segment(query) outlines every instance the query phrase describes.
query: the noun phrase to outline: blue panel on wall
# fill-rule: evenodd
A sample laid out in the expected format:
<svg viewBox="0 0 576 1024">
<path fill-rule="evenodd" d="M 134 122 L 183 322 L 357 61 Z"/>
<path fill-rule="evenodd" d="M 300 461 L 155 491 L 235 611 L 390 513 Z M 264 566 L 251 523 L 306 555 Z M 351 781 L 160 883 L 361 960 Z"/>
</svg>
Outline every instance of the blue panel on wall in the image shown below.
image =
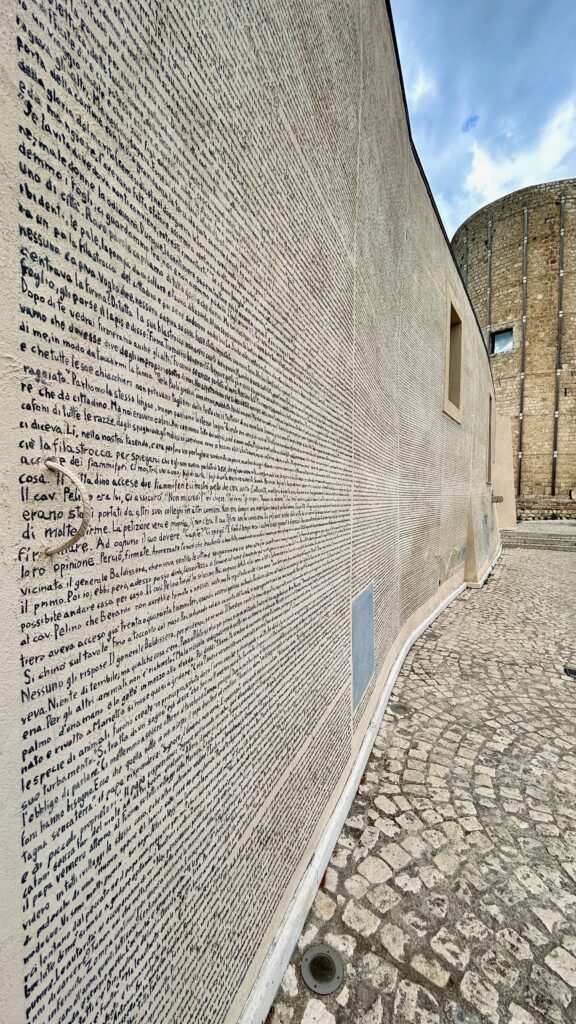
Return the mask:
<svg viewBox="0 0 576 1024">
<path fill-rule="evenodd" d="M 374 639 L 374 584 L 370 584 L 352 600 L 352 666 L 353 708 L 356 708 L 374 673 L 375 662 Z"/>
</svg>

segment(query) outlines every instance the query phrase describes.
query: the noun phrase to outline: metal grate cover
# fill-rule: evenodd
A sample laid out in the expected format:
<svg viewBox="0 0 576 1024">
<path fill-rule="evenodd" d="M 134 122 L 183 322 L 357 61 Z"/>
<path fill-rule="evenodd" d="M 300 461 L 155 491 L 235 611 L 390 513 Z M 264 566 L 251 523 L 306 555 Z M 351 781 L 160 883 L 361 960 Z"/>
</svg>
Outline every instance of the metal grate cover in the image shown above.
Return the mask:
<svg viewBox="0 0 576 1024">
<path fill-rule="evenodd" d="M 309 947 L 304 953 L 301 963 L 301 971 L 304 982 L 311 990 L 320 995 L 325 995 L 335 992 L 341 985 L 344 975 L 344 970 L 341 958 L 337 952 L 326 944 L 319 944 Z"/>
</svg>

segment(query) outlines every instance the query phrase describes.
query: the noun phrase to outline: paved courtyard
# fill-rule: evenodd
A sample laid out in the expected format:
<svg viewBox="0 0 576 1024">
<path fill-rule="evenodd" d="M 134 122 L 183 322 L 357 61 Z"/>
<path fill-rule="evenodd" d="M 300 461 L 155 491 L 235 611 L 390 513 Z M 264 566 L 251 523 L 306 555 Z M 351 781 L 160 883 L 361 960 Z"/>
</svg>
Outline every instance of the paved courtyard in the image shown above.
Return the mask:
<svg viewBox="0 0 576 1024">
<path fill-rule="evenodd" d="M 415 644 L 401 672 L 358 793 L 268 1020 L 273 1024 L 562 1024 L 576 1023 L 576 680 L 565 675 L 565 665 L 576 665 L 576 553 L 509 549 L 482 590 L 464 592 Z M 320 998 L 304 986 L 299 967 L 303 949 L 324 941 L 341 953 L 346 974 L 336 994 Z"/>
</svg>

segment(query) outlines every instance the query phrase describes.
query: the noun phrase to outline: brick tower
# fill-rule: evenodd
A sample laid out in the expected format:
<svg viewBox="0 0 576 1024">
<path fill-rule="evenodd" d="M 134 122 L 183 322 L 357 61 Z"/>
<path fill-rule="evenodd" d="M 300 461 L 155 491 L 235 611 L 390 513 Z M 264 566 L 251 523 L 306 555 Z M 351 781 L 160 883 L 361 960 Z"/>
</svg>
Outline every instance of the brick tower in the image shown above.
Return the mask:
<svg viewBox="0 0 576 1024">
<path fill-rule="evenodd" d="M 454 235 L 452 246 L 467 286 L 489 350 L 499 412 L 512 416 L 516 496 L 519 515 L 554 513 L 576 517 L 576 469 L 576 178 L 524 188 L 487 205 L 465 221 Z"/>
</svg>

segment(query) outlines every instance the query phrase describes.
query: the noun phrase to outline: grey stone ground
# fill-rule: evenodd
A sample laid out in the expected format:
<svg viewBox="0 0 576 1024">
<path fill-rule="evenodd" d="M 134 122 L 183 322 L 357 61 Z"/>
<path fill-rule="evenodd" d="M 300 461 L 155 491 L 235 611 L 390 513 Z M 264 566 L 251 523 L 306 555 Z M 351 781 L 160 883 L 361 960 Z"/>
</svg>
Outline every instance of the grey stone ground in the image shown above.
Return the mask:
<svg viewBox="0 0 576 1024">
<path fill-rule="evenodd" d="M 535 1024 L 576 1023 L 576 682 L 564 674 L 565 664 L 576 664 L 576 554 L 512 549 L 505 554 L 482 591 L 467 591 L 422 635 L 405 664 L 386 713 L 362 783 L 268 1020 L 273 1024 Z M 320 999 L 304 987 L 299 968 L 301 951 L 314 942 L 329 942 L 341 952 L 347 977 L 337 994 Z"/>
</svg>

